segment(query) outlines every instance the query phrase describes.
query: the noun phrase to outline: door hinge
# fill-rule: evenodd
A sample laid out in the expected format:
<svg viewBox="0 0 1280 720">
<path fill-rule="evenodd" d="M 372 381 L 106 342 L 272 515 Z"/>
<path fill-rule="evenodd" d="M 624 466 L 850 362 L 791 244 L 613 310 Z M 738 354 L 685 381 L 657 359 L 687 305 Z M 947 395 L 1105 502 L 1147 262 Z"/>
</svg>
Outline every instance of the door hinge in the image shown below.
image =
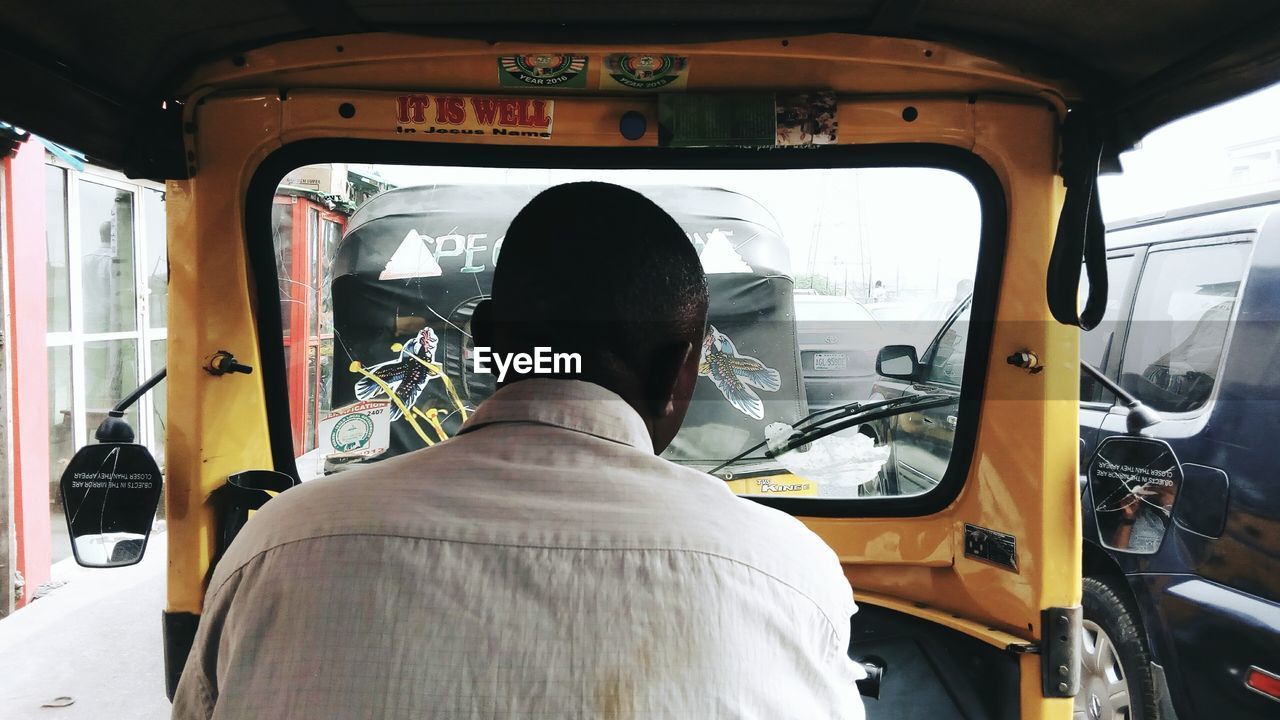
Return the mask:
<svg viewBox="0 0 1280 720">
<path fill-rule="evenodd" d="M 1080 682 L 1082 608 L 1078 606 L 1068 607 L 1051 607 L 1041 611 L 1041 629 L 1042 639 L 1040 645 L 1043 696 L 1047 698 L 1057 698 L 1074 697 L 1079 690 Z"/>
</svg>

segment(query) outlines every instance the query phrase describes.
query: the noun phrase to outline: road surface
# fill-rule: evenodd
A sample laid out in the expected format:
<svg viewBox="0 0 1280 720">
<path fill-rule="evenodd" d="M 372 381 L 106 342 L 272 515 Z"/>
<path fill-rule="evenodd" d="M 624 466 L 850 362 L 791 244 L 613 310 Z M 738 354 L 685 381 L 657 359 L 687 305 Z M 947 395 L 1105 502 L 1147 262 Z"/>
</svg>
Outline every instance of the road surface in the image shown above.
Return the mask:
<svg viewBox="0 0 1280 720">
<path fill-rule="evenodd" d="M 52 578 L 66 583 L 0 622 L 0 719 L 9 720 L 161 720 L 169 718 L 170 707 L 164 689 L 161 613 L 163 608 L 166 534 L 153 534 L 143 561 L 134 567 L 107 569 L 81 569 L 70 558 L 53 565 Z"/>
</svg>

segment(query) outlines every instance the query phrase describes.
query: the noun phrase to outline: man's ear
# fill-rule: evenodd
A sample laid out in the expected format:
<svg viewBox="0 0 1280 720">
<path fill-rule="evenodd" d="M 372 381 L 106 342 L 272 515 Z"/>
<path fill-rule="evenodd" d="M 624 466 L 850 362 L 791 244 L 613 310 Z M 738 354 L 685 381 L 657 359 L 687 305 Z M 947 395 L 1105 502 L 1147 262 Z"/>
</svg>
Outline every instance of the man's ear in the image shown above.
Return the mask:
<svg viewBox="0 0 1280 720">
<path fill-rule="evenodd" d="M 697 373 L 697 361 L 696 350 L 693 344 L 686 341 L 667 345 L 654 352 L 647 380 L 646 400 L 654 417 L 665 418 L 675 413 L 687 400 Z"/>
<path fill-rule="evenodd" d="M 471 321 L 471 330 L 473 346 L 492 347 L 494 339 L 494 329 L 492 313 L 492 301 L 487 298 L 478 303 L 473 310 Z"/>
</svg>

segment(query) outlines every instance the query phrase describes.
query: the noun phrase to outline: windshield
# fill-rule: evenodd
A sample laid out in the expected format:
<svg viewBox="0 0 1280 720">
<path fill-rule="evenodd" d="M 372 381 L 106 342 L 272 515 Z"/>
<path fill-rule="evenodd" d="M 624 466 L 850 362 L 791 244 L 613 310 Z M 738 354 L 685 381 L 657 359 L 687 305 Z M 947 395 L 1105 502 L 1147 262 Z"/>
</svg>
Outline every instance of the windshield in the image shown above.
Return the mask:
<svg viewBox="0 0 1280 720">
<path fill-rule="evenodd" d="M 602 180 L 638 189 L 675 218 L 699 253 L 711 292 L 708 331 L 702 347 L 701 374 L 686 422 L 664 457 L 708 472 L 817 411 L 909 393 L 876 375 L 876 355 L 883 345 L 936 334 L 957 300 L 971 291 L 977 259 L 981 207 L 970 181 L 951 171 L 923 168 L 751 170 L 571 170 L 328 164 L 301 167 L 282 180 L 273 201 L 273 227 L 294 446 L 303 480 L 433 445 L 453 436 L 494 389 L 495 376 L 479 367 L 470 329 L 471 313 L 489 291 L 507 226 L 516 213 L 543 188 L 571 180 Z M 753 452 L 716 472 L 744 495 L 793 494 L 840 498 L 893 494 L 891 452 L 894 418 L 882 418 L 833 433 L 819 450 L 855 460 L 844 473 L 816 472 L 793 451 L 776 457 Z M 930 445 L 945 469 L 952 439 L 933 438 Z M 923 362 L 928 339 L 917 350 Z"/>
</svg>

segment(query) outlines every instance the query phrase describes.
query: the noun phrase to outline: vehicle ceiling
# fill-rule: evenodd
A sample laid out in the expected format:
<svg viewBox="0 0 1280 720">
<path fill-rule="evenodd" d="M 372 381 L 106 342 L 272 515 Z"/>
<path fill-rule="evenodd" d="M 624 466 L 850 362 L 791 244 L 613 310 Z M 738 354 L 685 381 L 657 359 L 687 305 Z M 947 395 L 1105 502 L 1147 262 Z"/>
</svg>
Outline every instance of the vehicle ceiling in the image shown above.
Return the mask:
<svg viewBox="0 0 1280 720">
<path fill-rule="evenodd" d="M 180 3 L 157 0 L 114 2 L 0 0 L 0 118 L 86 152 L 91 159 L 140 175 L 178 177 L 184 168 L 178 122 L 160 108 L 197 64 L 282 40 L 370 31 L 391 31 L 492 40 L 675 42 L 836 32 L 905 37 L 944 42 L 1048 76 L 1070 79 L 1104 118 L 1102 129 L 1117 152 L 1168 121 L 1280 80 L 1280 4 L 1250 0 L 719 0 L 620 2 L 612 0 L 437 0 L 224 0 L 214 3 Z"/>
</svg>

